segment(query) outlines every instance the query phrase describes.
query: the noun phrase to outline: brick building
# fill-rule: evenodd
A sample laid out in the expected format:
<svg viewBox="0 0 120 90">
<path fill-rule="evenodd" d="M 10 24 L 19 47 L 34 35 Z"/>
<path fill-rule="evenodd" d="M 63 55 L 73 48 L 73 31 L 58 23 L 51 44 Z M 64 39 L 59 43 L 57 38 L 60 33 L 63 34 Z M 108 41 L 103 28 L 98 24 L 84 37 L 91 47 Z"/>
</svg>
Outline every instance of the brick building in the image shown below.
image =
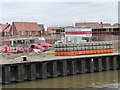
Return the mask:
<svg viewBox="0 0 120 90">
<path fill-rule="evenodd" d="M 76 24 L 75 22 L 75 27 L 84 28 L 93 28 L 91 29 L 98 28 L 106 28 L 111 27 L 111 24 L 110 23 L 106 23 L 100 22 L 102 23 L 96 22 L 77 22 Z"/>
<path fill-rule="evenodd" d="M 32 36 L 30 35 L 37 36 L 41 36 L 41 31 L 42 31 L 39 25 L 35 22 L 14 22 L 12 23 L 13 35 L 17 35 L 28 36 Z"/>
<path fill-rule="evenodd" d="M 2 38 L 1 36 L 3 44 L 12 45 L 10 44 L 14 45 L 13 44 L 25 43 L 34 41 L 34 39 L 41 36 L 42 34 L 43 29 L 44 31 L 44 26 L 42 25 L 40 25 L 35 22 L 13 22 L 11 25 L 7 23 L 8 24 L 3 24 L 1 25 L 2 29 L 1 30 L 2 34 Z"/>
</svg>

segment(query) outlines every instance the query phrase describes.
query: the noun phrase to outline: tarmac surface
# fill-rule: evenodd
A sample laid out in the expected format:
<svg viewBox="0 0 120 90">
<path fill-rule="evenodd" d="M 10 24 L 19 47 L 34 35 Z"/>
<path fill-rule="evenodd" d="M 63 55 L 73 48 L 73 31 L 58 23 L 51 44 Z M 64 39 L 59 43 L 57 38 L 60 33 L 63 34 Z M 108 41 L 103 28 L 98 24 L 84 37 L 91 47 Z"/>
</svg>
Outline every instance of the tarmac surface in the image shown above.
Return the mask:
<svg viewBox="0 0 120 90">
<path fill-rule="evenodd" d="M 1 56 L 0 58 L 3 60 L 0 60 L 0 65 L 7 64 L 14 64 L 18 63 L 33 62 L 39 62 L 48 61 L 59 60 L 68 59 L 83 58 L 87 58 L 92 57 L 90 58 L 94 57 L 92 58 L 97 57 L 109 56 L 116 55 L 120 55 L 120 53 L 107 53 L 105 54 L 100 54 L 86 55 L 72 56 L 61 56 L 49 55 L 45 55 L 45 56 L 41 54 L 42 55 L 38 54 L 25 55 L 23 56 L 27 56 L 27 61 L 23 61 L 21 56 L 14 58 L 11 57 L 5 58 Z"/>
</svg>

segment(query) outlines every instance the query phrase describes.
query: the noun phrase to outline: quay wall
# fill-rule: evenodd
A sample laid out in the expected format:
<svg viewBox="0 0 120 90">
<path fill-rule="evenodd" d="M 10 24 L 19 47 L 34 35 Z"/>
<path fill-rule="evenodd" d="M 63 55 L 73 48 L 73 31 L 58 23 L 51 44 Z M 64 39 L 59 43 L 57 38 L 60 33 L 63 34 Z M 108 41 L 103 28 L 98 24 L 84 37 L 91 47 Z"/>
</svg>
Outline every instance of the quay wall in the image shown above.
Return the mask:
<svg viewBox="0 0 120 90">
<path fill-rule="evenodd" d="M 0 71 L 2 71 L 2 72 L 1 76 L 0 81 L 2 84 L 6 84 L 14 82 L 22 82 L 28 80 L 34 80 L 39 79 L 52 78 L 62 76 L 73 75 L 77 74 L 92 73 L 104 71 L 120 69 L 120 55 L 113 55 L 109 56 L 105 55 L 107 56 L 86 57 L 78 58 L 70 58 L 58 60 L 59 59 L 54 60 L 34 62 L 25 62 L 21 63 L 7 64 L 0 65 Z"/>
</svg>

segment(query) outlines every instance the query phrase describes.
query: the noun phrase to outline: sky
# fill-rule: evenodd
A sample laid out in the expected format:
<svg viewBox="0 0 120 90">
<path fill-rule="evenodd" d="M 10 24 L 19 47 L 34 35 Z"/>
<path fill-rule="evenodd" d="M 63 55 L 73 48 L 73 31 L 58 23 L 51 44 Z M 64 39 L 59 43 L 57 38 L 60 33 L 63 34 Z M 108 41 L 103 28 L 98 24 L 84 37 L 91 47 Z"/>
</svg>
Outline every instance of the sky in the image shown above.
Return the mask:
<svg viewBox="0 0 120 90">
<path fill-rule="evenodd" d="M 93 0 L 92 1 L 88 0 L 83 2 L 84 1 L 79 1 L 79 2 L 76 0 L 70 0 L 69 2 L 66 0 L 59 2 L 55 2 L 55 0 L 52 0 L 52 2 L 48 2 L 49 1 L 45 0 L 46 2 L 42 2 L 42 0 L 41 1 L 41 2 L 36 0 L 32 1 L 33 0 L 25 1 L 20 1 L 8 0 L 10 1 L 4 0 L 4 1 L 2 0 L 0 4 L 0 9 L 1 15 L 0 13 L 1 18 L 0 19 L 1 23 L 6 23 L 6 22 L 10 23 L 14 21 L 27 22 L 25 21 L 30 22 L 28 21 L 40 23 L 45 25 L 45 27 L 54 26 L 61 26 L 74 25 L 76 21 L 77 22 L 90 22 L 92 21 L 97 22 L 101 22 L 112 23 L 117 23 L 118 21 L 118 1 L 116 0 L 111 0 L 104 2 L 106 0 L 102 1 L 102 0 L 97 2 Z M 65 2 L 66 1 L 68 2 Z"/>
</svg>

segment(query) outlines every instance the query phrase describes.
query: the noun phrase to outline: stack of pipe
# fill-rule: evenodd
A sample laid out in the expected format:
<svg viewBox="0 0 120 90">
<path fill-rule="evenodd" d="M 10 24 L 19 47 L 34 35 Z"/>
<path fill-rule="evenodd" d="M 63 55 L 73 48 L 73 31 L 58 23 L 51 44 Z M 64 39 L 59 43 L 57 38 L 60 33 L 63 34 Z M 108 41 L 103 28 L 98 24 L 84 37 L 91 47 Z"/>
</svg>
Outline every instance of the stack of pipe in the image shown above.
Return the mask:
<svg viewBox="0 0 120 90">
<path fill-rule="evenodd" d="M 113 52 L 113 43 L 110 41 L 103 41 L 101 42 L 88 42 L 76 44 L 56 44 L 54 47 L 55 51 L 55 55 L 58 56 L 72 56 L 81 55 L 96 54 L 111 53 Z"/>
</svg>

